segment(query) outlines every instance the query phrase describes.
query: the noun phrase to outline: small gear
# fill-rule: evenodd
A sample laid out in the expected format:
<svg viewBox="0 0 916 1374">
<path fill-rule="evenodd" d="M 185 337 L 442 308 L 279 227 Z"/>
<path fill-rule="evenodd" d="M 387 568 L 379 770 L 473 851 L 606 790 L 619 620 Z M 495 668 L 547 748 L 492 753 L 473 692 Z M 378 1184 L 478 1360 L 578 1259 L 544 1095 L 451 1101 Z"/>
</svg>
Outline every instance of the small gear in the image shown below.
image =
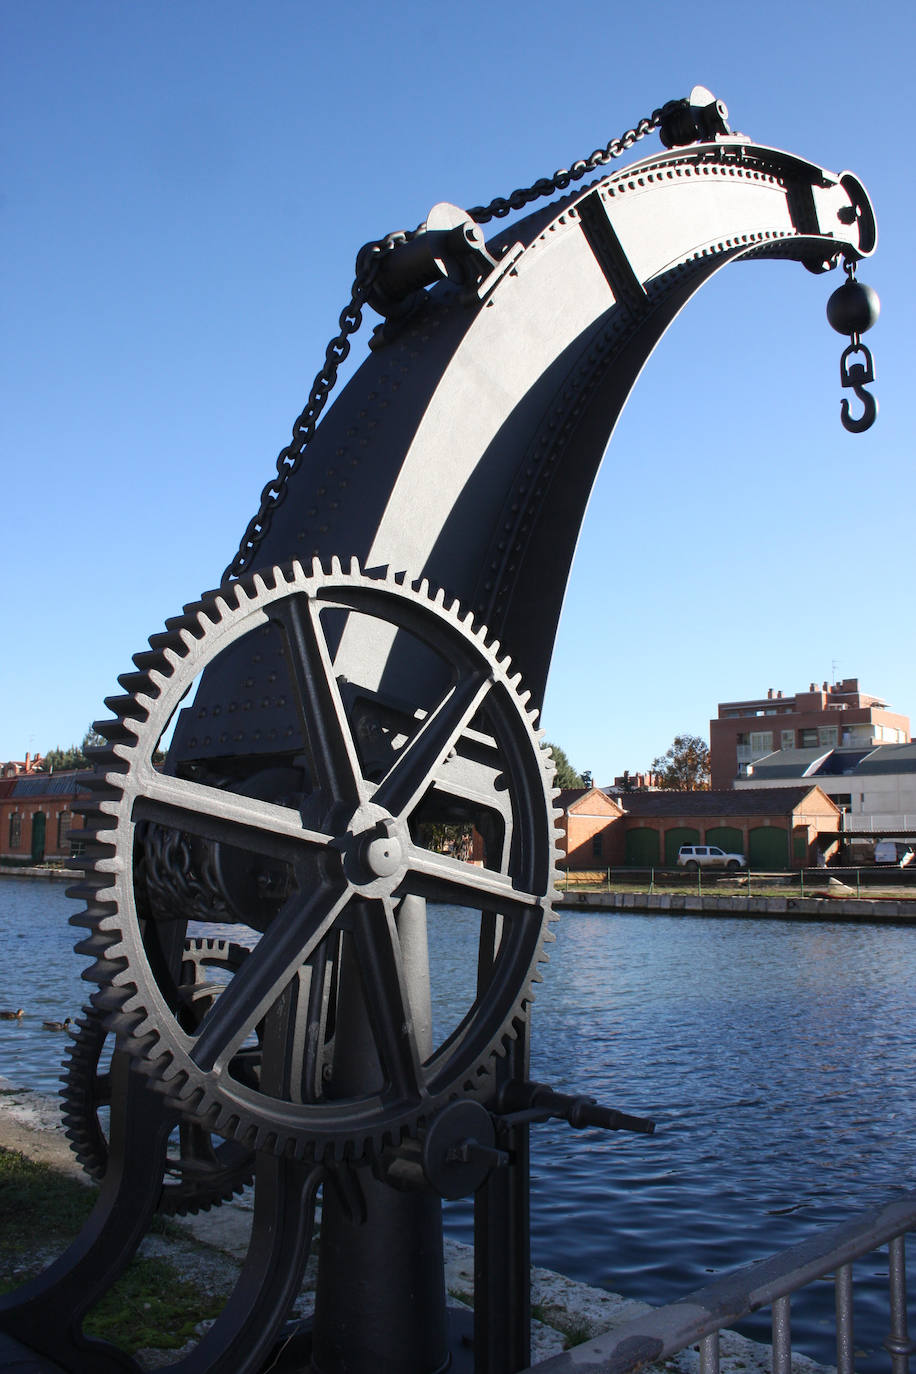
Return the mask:
<svg viewBox="0 0 916 1374">
<path fill-rule="evenodd" d="M 316 561 L 308 573 L 297 562 L 244 577 L 186 607 L 135 661 L 138 671 L 120 679 L 129 695 L 107 701 L 117 718 L 96 725 L 109 746 L 100 752 L 85 820 L 87 837 L 87 909 L 71 920 L 91 931 L 75 948 L 94 959 L 83 975 L 100 985 L 94 998 L 139 1068 L 185 1118 L 250 1148 L 315 1159 L 372 1157 L 415 1130 L 455 1097 L 486 1096 L 493 1062 L 519 1033 L 546 957 L 557 852 L 552 763 L 511 663 L 442 592 L 332 563 L 328 572 Z M 153 761 L 182 698 L 215 658 L 247 637 L 282 666 L 276 693 L 294 704 L 305 751 L 271 754 L 245 777 L 232 760 L 195 759 L 172 748 L 163 772 Z M 180 892 L 199 891 L 206 870 L 226 922 L 246 928 L 255 948 L 196 1026 L 185 1025 L 179 1013 L 175 926 L 182 926 Z M 425 902 L 455 931 L 470 912 L 474 933 L 463 981 L 444 971 L 452 1011 L 444 1028 L 430 1024 L 404 932 Z M 340 642 L 351 630 L 370 646 L 396 644 L 402 664 L 415 665 L 418 701 L 393 703 L 372 679 L 372 651 L 365 650 L 366 682 L 340 675 Z M 176 899 L 164 899 L 170 875 L 150 877 L 161 855 L 182 856 Z M 481 859 L 441 852 L 457 827 L 465 838 L 474 831 Z"/>
<path fill-rule="evenodd" d="M 62 1118 L 72 1150 L 88 1176 L 100 1182 L 107 1170 L 109 1158 L 108 1138 L 101 1114 L 111 1103 L 111 1078 L 105 1063 L 107 1043 L 110 1039 L 101 1011 L 87 1005 L 76 1023 L 78 1027 L 68 1051 L 61 1080 Z M 163 1215 L 192 1215 L 231 1199 L 253 1180 L 254 1162 L 251 1152 L 235 1141 L 214 1142 L 212 1135 L 199 1125 L 183 1123 L 177 1129 L 176 1147 L 169 1146 L 161 1195 L 157 1209 Z M 186 1014 L 199 1022 L 224 983 L 207 980 L 206 969 L 232 971 L 238 968 L 249 950 L 222 939 L 187 939 L 182 964 L 182 984 Z"/>
</svg>

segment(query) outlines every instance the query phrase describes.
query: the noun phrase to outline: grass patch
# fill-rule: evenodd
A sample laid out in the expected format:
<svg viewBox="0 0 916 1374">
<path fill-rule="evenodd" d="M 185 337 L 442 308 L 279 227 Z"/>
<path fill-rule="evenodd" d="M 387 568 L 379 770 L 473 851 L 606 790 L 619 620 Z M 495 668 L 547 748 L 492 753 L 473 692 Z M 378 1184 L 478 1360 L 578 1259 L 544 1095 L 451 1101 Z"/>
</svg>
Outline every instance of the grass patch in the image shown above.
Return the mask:
<svg viewBox="0 0 916 1374">
<path fill-rule="evenodd" d="M 8 1292 L 42 1271 L 48 1262 L 61 1253 L 82 1228 L 94 1205 L 99 1191 L 15 1151 L 0 1149 L 0 1291 Z M 142 1348 L 178 1349 L 193 1335 L 198 1322 L 218 1316 L 227 1296 L 206 1294 L 166 1259 L 138 1257 L 84 1320 L 85 1335 L 108 1340 L 131 1355 Z M 155 1218 L 150 1231 L 167 1236 L 182 1236 L 181 1229 L 167 1219 Z"/>
<path fill-rule="evenodd" d="M 5 1270 L 11 1255 L 14 1259 L 23 1252 L 35 1249 L 36 1244 L 58 1246 L 67 1244 L 78 1233 L 94 1206 L 98 1190 L 86 1186 L 46 1165 L 33 1161 L 17 1151 L 1 1149 L 0 1154 L 0 1252 Z"/>
<path fill-rule="evenodd" d="M 194 1335 L 197 1324 L 203 1320 L 216 1317 L 224 1306 L 225 1296 L 204 1295 L 195 1283 L 183 1278 L 166 1259 L 136 1258 L 121 1278 L 86 1318 L 84 1328 L 86 1335 L 107 1339 L 130 1354 L 145 1348 L 178 1349 Z"/>
</svg>

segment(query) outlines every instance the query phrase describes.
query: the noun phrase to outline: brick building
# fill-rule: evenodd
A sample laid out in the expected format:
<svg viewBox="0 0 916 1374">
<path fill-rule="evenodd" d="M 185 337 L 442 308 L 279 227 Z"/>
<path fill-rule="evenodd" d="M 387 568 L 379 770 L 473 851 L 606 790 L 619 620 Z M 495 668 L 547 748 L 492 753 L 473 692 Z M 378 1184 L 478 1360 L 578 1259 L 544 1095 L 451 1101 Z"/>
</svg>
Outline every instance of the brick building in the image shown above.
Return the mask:
<svg viewBox="0 0 916 1374">
<path fill-rule="evenodd" d="M 560 847 L 563 852 L 562 866 L 574 870 L 585 870 L 618 866 L 624 862 L 624 831 L 618 823 L 623 815 L 623 808 L 602 789 L 593 787 L 589 789 L 575 788 L 562 789 L 557 802 L 563 813 Z"/>
<path fill-rule="evenodd" d="M 730 788 L 736 778 L 747 775 L 747 765 L 778 750 L 872 746 L 883 743 L 907 743 L 910 738 L 910 718 L 891 710 L 881 698 L 860 691 L 857 678 L 848 678 L 831 685 L 825 681 L 819 689 L 813 682 L 807 691 L 788 696 L 771 688 L 765 698 L 719 703 L 717 718 L 710 721 L 710 749 L 711 787 L 716 790 Z"/>
<path fill-rule="evenodd" d="M 85 770 L 50 774 L 31 772 L 6 776 L 5 766 L 0 779 L 0 862 L 36 863 L 69 859 L 73 850 L 68 834 L 74 824 L 73 806 L 83 779 L 88 776 Z"/>
<path fill-rule="evenodd" d="M 710 791 L 637 791 L 615 798 L 603 797 L 600 789 L 565 789 L 559 796 L 562 811 L 564 866 L 572 870 L 598 869 L 625 865 L 639 868 L 674 867 L 681 844 L 714 844 L 726 850 L 745 853 L 751 870 L 775 871 L 816 865 L 819 849 L 829 857 L 836 849 L 840 838 L 841 810 L 817 785 L 805 784 L 792 787 Z"/>
</svg>

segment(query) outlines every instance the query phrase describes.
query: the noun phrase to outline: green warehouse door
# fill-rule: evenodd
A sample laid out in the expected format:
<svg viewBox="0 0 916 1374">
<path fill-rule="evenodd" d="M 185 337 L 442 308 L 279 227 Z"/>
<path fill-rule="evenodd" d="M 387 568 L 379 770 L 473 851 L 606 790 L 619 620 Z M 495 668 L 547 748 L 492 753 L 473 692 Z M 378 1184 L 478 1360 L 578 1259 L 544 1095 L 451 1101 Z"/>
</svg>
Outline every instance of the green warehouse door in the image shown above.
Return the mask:
<svg viewBox="0 0 916 1374">
<path fill-rule="evenodd" d="M 749 833 L 749 866 L 753 869 L 768 871 L 784 870 L 789 866 L 787 832 L 783 827 L 772 826 L 752 828 Z"/>
<path fill-rule="evenodd" d="M 31 858 L 33 863 L 37 864 L 43 861 L 45 853 L 46 819 L 43 813 L 37 812 L 32 819 Z"/>
<path fill-rule="evenodd" d="M 739 853 L 744 852 L 744 840 L 742 832 L 735 827 L 721 826 L 707 830 L 705 840 L 707 844 L 717 846 L 729 853 Z"/>
<path fill-rule="evenodd" d="M 656 867 L 659 862 L 659 839 L 658 832 L 648 827 L 639 827 L 627 832 L 626 837 L 625 862 L 628 866 L 646 868 Z"/>
<path fill-rule="evenodd" d="M 683 845 L 694 845 L 702 843 L 699 831 L 691 827 L 676 827 L 667 831 L 665 837 L 665 864 L 669 867 L 676 867 L 679 848 Z"/>
</svg>

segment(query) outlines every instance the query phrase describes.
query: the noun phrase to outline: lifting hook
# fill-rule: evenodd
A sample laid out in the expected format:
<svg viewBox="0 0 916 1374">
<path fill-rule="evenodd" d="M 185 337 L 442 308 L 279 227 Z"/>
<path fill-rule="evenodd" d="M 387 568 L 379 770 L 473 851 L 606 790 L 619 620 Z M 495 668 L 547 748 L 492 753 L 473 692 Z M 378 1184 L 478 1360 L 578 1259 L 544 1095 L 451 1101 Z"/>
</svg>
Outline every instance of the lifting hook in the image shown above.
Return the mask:
<svg viewBox="0 0 916 1374">
<path fill-rule="evenodd" d="M 857 418 L 853 418 L 850 412 L 850 401 L 844 397 L 841 401 L 841 422 L 845 429 L 852 433 L 860 433 L 869 429 L 876 419 L 878 408 L 876 398 L 863 388 L 875 380 L 874 365 L 869 349 L 856 339 L 842 352 L 840 363 L 841 387 L 851 388 L 863 405 L 863 413 Z M 848 359 L 854 352 L 864 355 L 864 361 L 849 363 Z"/>
<path fill-rule="evenodd" d="M 870 351 L 861 341 L 861 334 L 873 326 L 879 315 L 880 303 L 873 289 L 856 280 L 856 264 L 853 258 L 843 263 L 847 281 L 830 296 L 827 307 L 828 321 L 835 330 L 850 337 L 850 342 L 841 356 L 840 364 L 841 386 L 853 390 L 863 406 L 863 412 L 859 418 L 851 418 L 849 399 L 843 398 L 841 402 L 841 423 L 848 432 L 860 433 L 869 429 L 876 419 L 878 408 L 876 399 L 863 389 L 875 379 L 874 365 Z M 861 354 L 864 361 L 849 362 L 850 354 Z"/>
</svg>

